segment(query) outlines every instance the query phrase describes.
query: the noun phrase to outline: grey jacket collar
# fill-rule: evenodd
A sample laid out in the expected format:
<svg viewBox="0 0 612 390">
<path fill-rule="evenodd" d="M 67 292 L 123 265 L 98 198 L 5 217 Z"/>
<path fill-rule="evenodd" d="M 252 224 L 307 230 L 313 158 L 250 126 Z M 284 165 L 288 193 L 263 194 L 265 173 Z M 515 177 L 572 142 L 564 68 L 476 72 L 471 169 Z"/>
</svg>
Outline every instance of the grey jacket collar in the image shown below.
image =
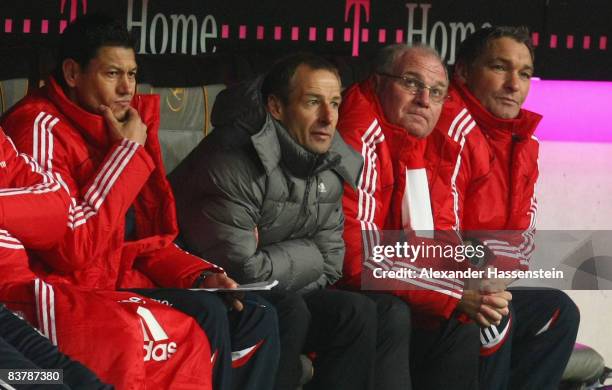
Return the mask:
<svg viewBox="0 0 612 390">
<path fill-rule="evenodd" d="M 335 133 L 330 150 L 322 155 L 317 155 L 305 149 L 294 140 L 283 126 L 268 114 L 265 122 L 260 131 L 250 137 L 265 170 L 269 174 L 282 163 L 284 169 L 288 169 L 295 176 L 304 178 L 315 175 L 320 172 L 329 169 L 333 170 L 355 189 L 363 164 L 361 156 L 347 145 L 339 134 Z"/>
</svg>

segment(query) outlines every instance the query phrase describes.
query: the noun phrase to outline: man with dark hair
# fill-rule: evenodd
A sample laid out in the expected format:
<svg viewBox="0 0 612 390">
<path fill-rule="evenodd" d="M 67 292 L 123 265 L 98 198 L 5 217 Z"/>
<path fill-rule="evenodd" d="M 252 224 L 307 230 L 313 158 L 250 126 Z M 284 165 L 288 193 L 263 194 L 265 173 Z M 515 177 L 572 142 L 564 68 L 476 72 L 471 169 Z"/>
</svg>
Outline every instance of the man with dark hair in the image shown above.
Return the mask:
<svg viewBox="0 0 612 390">
<path fill-rule="evenodd" d="M 457 150 L 458 158 L 446 167 L 452 171 L 454 217 L 440 223 L 440 228 L 455 229 L 465 237 L 479 242 L 487 248 L 487 256 L 479 261 L 500 269 L 526 269 L 534 249 L 536 207 L 535 188 L 538 175 L 538 142 L 533 134 L 541 116 L 521 108 L 527 96 L 534 69 L 534 54 L 527 28 L 517 27 L 490 27 L 479 30 L 466 39 L 460 47 L 448 98 L 435 131 L 440 136 L 446 137 L 446 149 Z M 565 293 L 550 289 L 513 289 L 509 314 L 505 313 L 500 321 L 487 323 L 481 321 L 481 344 L 480 385 L 481 389 L 556 389 L 575 342 L 579 319 L 578 309 Z M 487 292 L 478 292 L 486 297 L 492 293 L 507 293 L 505 281 Z"/>
<path fill-rule="evenodd" d="M 61 38 L 58 68 L 45 87 L 32 92 L 12 109 L 2 120 L 21 149 L 28 152 L 60 182 L 71 198 L 67 230 L 58 244 L 36 252 L 34 257 L 51 272 L 46 278 L 59 291 L 63 282 L 89 289 L 108 290 L 110 297 L 128 294 L 128 298 L 115 298 L 142 318 L 149 330 L 139 327 L 138 332 L 144 332 L 145 376 L 132 378 L 114 373 L 108 361 L 92 355 L 88 345 L 64 339 L 62 349 L 116 376 L 116 380 L 161 387 L 211 384 L 208 373 L 186 359 L 188 351 L 201 358 L 209 352 L 201 332 L 192 329 L 194 345 L 189 340 L 176 341 L 173 336 L 190 323 L 177 310 L 191 316 L 206 333 L 211 344 L 213 368 L 214 388 L 266 389 L 271 386 L 278 358 L 277 320 L 273 309 L 254 296 L 248 296 L 243 302 L 233 299 L 233 310 L 229 310 L 217 294 L 186 289 L 206 287 L 232 288 L 238 286 L 222 269 L 180 249 L 173 244 L 177 231 L 174 199 L 163 168 L 157 131 L 159 120 L 159 97 L 135 94 L 137 66 L 132 41 L 124 27 L 107 17 L 93 14 L 78 19 L 65 30 Z M 71 312 L 58 317 L 57 329 L 70 325 Z M 159 312 L 172 319 L 160 324 Z M 123 345 L 108 343 L 108 351 Z M 118 289 L 131 289 L 130 292 L 112 293 Z M 165 303 L 160 309 L 153 300 Z M 174 367 L 169 376 L 166 366 Z"/>
<path fill-rule="evenodd" d="M 379 325 L 410 321 L 401 301 L 383 300 L 379 303 L 361 294 L 325 289 L 341 277 L 344 246 L 342 235 L 344 220 L 341 204 L 342 182 L 354 187 L 362 165 L 360 157 L 347 146 L 335 130 L 341 98 L 341 82 L 336 68 L 324 59 L 308 54 L 297 54 L 282 59 L 271 68 L 264 79 L 227 90 L 217 98 L 212 116 L 215 129 L 169 176 L 176 194 L 181 236 L 189 249 L 218 263 L 239 282 L 279 281 L 279 288 L 264 296 L 276 305 L 279 316 L 282 351 L 276 389 L 291 389 L 299 385 L 299 352 L 315 352 L 314 378 L 306 387 L 314 389 L 387 389 L 383 381 L 406 381 L 408 373 L 397 370 L 393 359 L 408 347 L 408 336 L 398 327 Z M 384 365 L 380 359 L 389 359 L 390 365 Z"/>
</svg>

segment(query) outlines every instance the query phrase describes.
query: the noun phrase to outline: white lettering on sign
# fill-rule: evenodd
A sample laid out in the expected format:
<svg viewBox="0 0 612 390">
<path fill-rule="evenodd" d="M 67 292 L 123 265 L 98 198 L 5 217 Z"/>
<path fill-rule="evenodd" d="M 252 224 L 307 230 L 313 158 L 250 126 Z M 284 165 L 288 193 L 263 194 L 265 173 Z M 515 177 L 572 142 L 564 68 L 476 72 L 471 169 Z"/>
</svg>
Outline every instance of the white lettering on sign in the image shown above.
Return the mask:
<svg viewBox="0 0 612 390">
<path fill-rule="evenodd" d="M 407 43 L 420 42 L 436 48 L 444 60 L 450 65 L 455 64 L 456 49 L 461 42 L 469 35 L 476 31 L 476 26 L 471 22 L 453 22 L 445 23 L 441 21 L 436 21 L 429 30 L 429 12 L 433 4 L 428 4 L 406 3 L 406 7 L 408 11 L 408 18 L 406 40 Z M 487 22 L 480 27 L 488 27 L 492 25 Z"/>
<path fill-rule="evenodd" d="M 133 30 L 139 33 L 139 49 L 138 54 L 173 54 L 177 53 L 195 55 L 216 51 L 216 46 L 208 41 L 218 38 L 218 29 L 216 19 L 211 15 L 206 15 L 200 23 L 196 15 L 172 14 L 157 13 L 149 20 L 149 0 L 128 0 L 127 19 L 127 30 Z M 140 4 L 140 16 L 135 16 L 135 3 Z"/>
</svg>

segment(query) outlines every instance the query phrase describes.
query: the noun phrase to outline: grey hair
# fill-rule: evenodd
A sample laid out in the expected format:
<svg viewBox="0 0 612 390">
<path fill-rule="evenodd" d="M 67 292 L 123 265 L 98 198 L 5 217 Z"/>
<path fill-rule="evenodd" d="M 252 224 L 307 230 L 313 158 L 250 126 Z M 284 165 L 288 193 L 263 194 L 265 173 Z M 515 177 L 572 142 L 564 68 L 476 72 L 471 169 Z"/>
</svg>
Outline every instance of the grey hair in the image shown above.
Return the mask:
<svg viewBox="0 0 612 390">
<path fill-rule="evenodd" d="M 373 73 L 383 73 L 392 74 L 394 65 L 399 57 L 412 50 L 418 50 L 438 59 L 443 66 L 448 81 L 448 71 L 446 68 L 446 64 L 436 49 L 426 44 L 416 42 L 418 43 L 406 44 L 394 44 L 386 46 L 379 51 L 376 56 L 373 65 Z"/>
</svg>

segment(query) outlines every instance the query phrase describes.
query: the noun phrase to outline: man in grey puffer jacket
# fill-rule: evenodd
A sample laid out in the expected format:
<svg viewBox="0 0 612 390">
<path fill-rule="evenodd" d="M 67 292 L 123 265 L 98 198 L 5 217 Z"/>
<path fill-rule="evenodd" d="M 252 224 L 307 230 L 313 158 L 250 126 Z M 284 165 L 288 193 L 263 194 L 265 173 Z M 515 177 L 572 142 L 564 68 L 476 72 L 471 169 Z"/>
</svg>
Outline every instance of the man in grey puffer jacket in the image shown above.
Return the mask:
<svg viewBox="0 0 612 390">
<path fill-rule="evenodd" d="M 343 180 L 355 186 L 362 166 L 361 157 L 349 147 L 335 131 L 340 101 L 340 79 L 335 67 L 321 58 L 310 55 L 295 55 L 282 60 L 272 68 L 261 85 L 257 81 L 225 92 L 218 97 L 213 113 L 214 130 L 171 174 L 170 181 L 175 189 L 181 237 L 188 249 L 222 266 L 232 278 L 241 283 L 279 280 L 277 290 L 264 296 L 277 306 L 281 333 L 281 359 L 276 388 L 296 388 L 300 375 L 299 352 L 316 352 L 314 377 L 309 386 L 318 389 L 372 389 L 381 370 L 376 355 L 377 325 L 391 314 L 400 323 L 409 323 L 409 313 L 403 302 L 387 299 L 382 303 L 358 293 L 323 289 L 340 279 L 344 254 L 342 198 Z M 393 349 L 384 351 L 387 355 L 407 349 L 409 332 L 397 332 L 384 340 L 392 339 Z"/>
</svg>

